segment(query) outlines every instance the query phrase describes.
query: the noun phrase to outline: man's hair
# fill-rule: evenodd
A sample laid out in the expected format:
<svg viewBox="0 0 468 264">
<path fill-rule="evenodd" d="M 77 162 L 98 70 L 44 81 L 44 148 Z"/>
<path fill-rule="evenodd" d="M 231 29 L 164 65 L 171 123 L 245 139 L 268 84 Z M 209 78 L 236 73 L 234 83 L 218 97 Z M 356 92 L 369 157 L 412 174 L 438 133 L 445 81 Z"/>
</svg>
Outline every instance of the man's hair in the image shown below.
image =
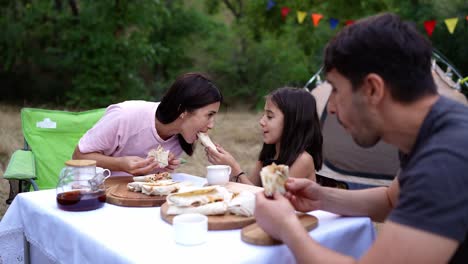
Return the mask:
<svg viewBox="0 0 468 264">
<path fill-rule="evenodd" d="M 168 124 L 174 121 L 185 111 L 192 112 L 207 105 L 218 102 L 222 103 L 223 99 L 222 95 L 214 83 L 205 75 L 201 73 L 185 73 L 177 78 L 163 97 L 156 111 L 156 117 L 162 124 Z M 193 154 L 194 146 L 185 141 L 183 137 L 179 133 L 179 141 L 183 150 L 190 156 Z"/>
<path fill-rule="evenodd" d="M 438 93 L 431 72 L 431 60 L 432 48 L 430 42 L 418 32 L 413 25 L 402 21 L 396 14 L 385 13 L 363 19 L 354 24 L 347 26 L 336 35 L 325 47 L 324 68 L 327 73 L 334 69 L 351 81 L 354 90 L 358 89 L 366 75 L 374 73 L 382 77 L 389 88 L 393 99 L 403 102 L 412 102 L 426 95 Z"/>
<path fill-rule="evenodd" d="M 259 159 L 265 167 L 272 161 L 290 166 L 292 165 L 300 154 L 306 151 L 312 156 L 316 170 L 320 169 L 322 165 L 322 146 L 323 138 L 322 138 L 320 121 L 317 113 L 315 98 L 307 91 L 303 89 L 285 87 L 275 90 L 267 96 L 279 109 L 284 114 L 283 131 L 280 139 L 281 141 L 278 159 L 273 161 L 276 153 L 275 144 L 264 144 L 259 156 Z"/>
</svg>

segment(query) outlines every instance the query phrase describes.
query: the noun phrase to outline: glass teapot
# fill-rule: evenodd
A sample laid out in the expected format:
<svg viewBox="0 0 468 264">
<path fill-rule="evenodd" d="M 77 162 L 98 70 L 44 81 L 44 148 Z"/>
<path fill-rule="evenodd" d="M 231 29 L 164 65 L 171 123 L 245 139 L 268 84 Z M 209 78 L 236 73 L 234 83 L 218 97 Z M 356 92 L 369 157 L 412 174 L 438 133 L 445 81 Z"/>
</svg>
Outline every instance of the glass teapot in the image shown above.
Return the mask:
<svg viewBox="0 0 468 264">
<path fill-rule="evenodd" d="M 104 180 L 110 176 L 110 172 L 109 170 L 96 167 L 96 161 L 92 160 L 70 160 L 65 162 L 65 167 L 61 170 L 58 184 L 56 188 L 57 200 L 58 208 L 69 211 L 82 211 L 93 210 L 102 207 L 106 199 Z"/>
</svg>

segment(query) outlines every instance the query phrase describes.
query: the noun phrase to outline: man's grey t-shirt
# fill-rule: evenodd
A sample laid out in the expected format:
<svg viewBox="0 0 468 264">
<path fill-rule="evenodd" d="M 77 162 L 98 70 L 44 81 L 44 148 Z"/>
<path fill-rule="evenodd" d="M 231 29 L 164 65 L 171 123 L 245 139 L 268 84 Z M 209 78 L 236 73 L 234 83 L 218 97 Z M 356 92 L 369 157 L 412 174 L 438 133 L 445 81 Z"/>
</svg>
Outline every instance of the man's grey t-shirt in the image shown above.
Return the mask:
<svg viewBox="0 0 468 264">
<path fill-rule="evenodd" d="M 441 96 L 439 100 L 435 103 L 422 124 L 416 141 L 411 152 L 401 157 L 401 171 L 398 177 L 400 188 L 399 200 L 395 208 L 390 214 L 389 219 L 394 222 L 409 226 L 459 241 L 460 245 L 450 263 L 468 263 L 467 241 L 468 227 L 468 107 Z"/>
</svg>

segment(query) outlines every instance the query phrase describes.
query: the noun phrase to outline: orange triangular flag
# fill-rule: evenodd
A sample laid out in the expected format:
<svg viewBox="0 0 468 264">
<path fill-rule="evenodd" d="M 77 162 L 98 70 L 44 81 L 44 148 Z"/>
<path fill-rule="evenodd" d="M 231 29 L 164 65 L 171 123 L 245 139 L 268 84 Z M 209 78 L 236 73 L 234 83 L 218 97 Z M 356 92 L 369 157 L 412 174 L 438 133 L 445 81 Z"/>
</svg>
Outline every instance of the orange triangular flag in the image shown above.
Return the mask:
<svg viewBox="0 0 468 264">
<path fill-rule="evenodd" d="M 434 29 L 436 25 L 436 20 L 427 20 L 429 21 L 425 21 L 424 24 L 425 29 L 429 37 L 432 36 Z"/>
<path fill-rule="evenodd" d="M 453 34 L 454 31 L 458 22 L 458 18 L 456 17 L 454 18 L 449 18 L 444 20 L 448 30 L 450 34 Z"/>
<path fill-rule="evenodd" d="M 313 13 L 312 15 L 311 13 L 311 18 L 315 27 L 317 27 L 320 21 L 323 17 L 323 15 L 317 13 Z"/>
<path fill-rule="evenodd" d="M 307 14 L 306 12 L 301 11 L 297 11 L 297 19 L 299 24 L 302 24 Z"/>
</svg>

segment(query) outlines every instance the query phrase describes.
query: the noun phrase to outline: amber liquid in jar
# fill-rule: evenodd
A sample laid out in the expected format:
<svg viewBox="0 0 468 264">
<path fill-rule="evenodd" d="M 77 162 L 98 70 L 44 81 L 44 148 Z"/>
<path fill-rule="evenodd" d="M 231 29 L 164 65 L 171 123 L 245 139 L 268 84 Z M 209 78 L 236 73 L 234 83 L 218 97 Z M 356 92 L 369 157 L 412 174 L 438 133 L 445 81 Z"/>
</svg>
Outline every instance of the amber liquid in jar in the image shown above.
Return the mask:
<svg viewBox="0 0 468 264">
<path fill-rule="evenodd" d="M 59 208 L 63 210 L 70 211 L 82 211 L 93 210 L 99 208 L 103 206 L 106 200 L 106 195 L 104 190 L 93 192 L 78 190 L 71 191 L 65 192 L 57 194 L 57 203 Z"/>
</svg>

